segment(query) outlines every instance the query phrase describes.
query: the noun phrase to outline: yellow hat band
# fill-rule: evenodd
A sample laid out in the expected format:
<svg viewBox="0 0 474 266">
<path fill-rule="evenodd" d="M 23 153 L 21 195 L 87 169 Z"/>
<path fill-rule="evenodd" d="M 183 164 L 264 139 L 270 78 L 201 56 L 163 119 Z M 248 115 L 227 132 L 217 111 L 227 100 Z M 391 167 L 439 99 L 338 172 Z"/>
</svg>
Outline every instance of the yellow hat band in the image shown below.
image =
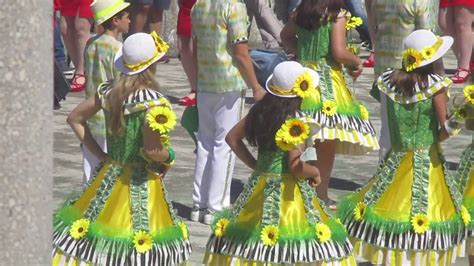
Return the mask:
<svg viewBox="0 0 474 266">
<path fill-rule="evenodd" d="M 164 41 L 158 35 L 154 30 L 153 32 L 149 34 L 152 36 L 155 44 L 156 50 L 153 56 L 150 58 L 141 62 L 134 64 L 124 64 L 129 70 L 133 71 L 137 71 L 147 67 L 157 60 L 157 59 L 165 53 L 166 53 L 169 47 L 169 45 Z"/>
<path fill-rule="evenodd" d="M 269 90 L 273 93 L 277 95 L 288 96 L 295 96 L 297 95 L 293 93 L 293 90 L 285 90 L 278 87 L 274 85 L 270 85 L 269 88 Z"/>
</svg>

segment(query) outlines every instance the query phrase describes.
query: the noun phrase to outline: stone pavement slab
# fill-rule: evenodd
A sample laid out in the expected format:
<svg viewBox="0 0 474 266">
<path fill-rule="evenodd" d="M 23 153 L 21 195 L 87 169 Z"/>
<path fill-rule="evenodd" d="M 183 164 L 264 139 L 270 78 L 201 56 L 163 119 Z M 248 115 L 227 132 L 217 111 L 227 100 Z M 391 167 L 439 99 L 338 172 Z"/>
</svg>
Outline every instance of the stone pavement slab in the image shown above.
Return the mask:
<svg viewBox="0 0 474 266">
<path fill-rule="evenodd" d="M 204 249 L 210 230 L 209 226 L 194 222 L 188 221 L 189 216 L 192 206 L 192 190 L 194 163 L 195 158 L 193 141 L 179 124 L 172 133 L 172 145 L 176 152 L 176 163 L 166 177 L 165 184 L 176 209 L 189 227 L 191 240 L 193 245 L 193 253 L 191 257 L 191 265 L 200 265 L 203 257 Z M 66 123 L 67 116 L 74 107 L 84 99 L 84 93 L 70 93 L 65 101 L 61 102 L 62 108 L 54 112 L 54 206 L 57 207 L 70 195 L 81 191 L 82 183 L 82 155 L 77 138 Z M 348 156 L 337 156 L 332 176 L 330 193 L 331 197 L 337 200 L 347 193 L 356 189 L 366 182 L 374 173 L 377 166 L 378 158 L 377 151 L 365 156 L 354 157 Z M 177 100 L 188 93 L 190 89 L 180 63 L 177 59 L 171 59 L 171 63 L 158 65 L 157 77 L 163 91 L 169 98 L 178 117 L 180 118 L 184 108 L 177 105 Z M 373 70 L 365 68 L 363 74 L 354 84 L 350 81 L 349 86 L 353 86 L 356 97 L 365 104 L 369 111 L 375 128 L 379 131 L 380 127 L 380 105 L 368 95 L 373 78 Z M 470 134 L 463 129 L 460 136 L 450 139 L 443 144 L 445 156 L 449 162 L 457 162 L 464 147 L 470 143 Z M 231 191 L 233 200 L 237 197 L 251 172 L 244 164 L 237 159 Z M 451 53 L 445 63 L 446 67 L 451 70 L 455 68 L 455 60 Z M 452 95 L 462 95 L 461 86 L 453 86 Z M 251 105 L 251 93 L 247 93 L 246 113 Z M 456 265 L 467 265 L 467 259 L 457 261 Z M 366 53 L 361 54 L 366 57 Z"/>
</svg>

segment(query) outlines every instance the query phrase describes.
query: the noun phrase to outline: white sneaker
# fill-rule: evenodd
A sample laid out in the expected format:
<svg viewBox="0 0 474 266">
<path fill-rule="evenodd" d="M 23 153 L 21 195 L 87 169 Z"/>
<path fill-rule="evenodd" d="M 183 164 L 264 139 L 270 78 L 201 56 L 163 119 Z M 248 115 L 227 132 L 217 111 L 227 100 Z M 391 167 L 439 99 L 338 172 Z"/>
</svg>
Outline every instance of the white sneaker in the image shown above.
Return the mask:
<svg viewBox="0 0 474 266">
<path fill-rule="evenodd" d="M 205 224 L 210 225 L 212 223 L 214 216 L 214 212 L 210 210 L 206 210 L 204 215 L 203 222 Z"/>
<path fill-rule="evenodd" d="M 195 206 L 192 210 L 190 216 L 190 220 L 193 221 L 198 222 L 203 219 L 205 209 L 200 209 L 200 208 Z"/>
</svg>

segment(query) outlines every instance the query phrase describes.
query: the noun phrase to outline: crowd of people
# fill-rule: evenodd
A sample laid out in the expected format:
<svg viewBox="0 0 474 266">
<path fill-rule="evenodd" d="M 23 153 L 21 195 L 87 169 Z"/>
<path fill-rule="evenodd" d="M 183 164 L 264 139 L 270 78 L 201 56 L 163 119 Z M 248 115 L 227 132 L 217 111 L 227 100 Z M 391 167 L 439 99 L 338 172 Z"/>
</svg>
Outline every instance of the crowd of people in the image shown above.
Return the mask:
<svg viewBox="0 0 474 266">
<path fill-rule="evenodd" d="M 197 144 L 193 183 L 193 204 L 189 220 L 210 225 L 211 231 L 203 261 L 207 265 L 356 265 L 356 256 L 376 264 L 395 265 L 451 265 L 460 256 L 467 254 L 473 264 L 474 212 L 474 141 L 464 150 L 455 174 L 447 169 L 439 144 L 458 132 L 463 122 L 467 130 L 474 130 L 474 84 L 463 88 L 463 100 L 448 111 L 448 97 L 451 84 L 469 82 L 474 4 L 466 0 L 434 1 L 365 0 L 365 11 L 360 0 L 287 0 L 285 24 L 281 23 L 265 0 L 179 0 L 177 33 L 180 59 L 192 90 L 178 103 L 187 106 L 186 112 L 195 116 L 194 130 L 186 128 Z M 67 121 L 82 144 L 84 159 L 84 189 L 79 195 L 66 201 L 54 214 L 53 265 L 186 265 L 192 250 L 191 236 L 181 217 L 177 216 L 167 196 L 164 179 L 177 157 L 170 141 L 177 119 L 170 102 L 161 92 L 155 76 L 158 62 L 167 62 L 168 45 L 160 36 L 163 13 L 170 5 L 170 0 L 87 0 L 59 1 L 54 4 L 61 14 L 59 25 L 68 54 L 75 68 L 71 84 L 71 92 L 85 91 L 86 98 L 69 115 Z M 378 150 L 381 158 L 377 170 L 364 186 L 348 195 L 338 203 L 329 197 L 329 183 L 336 154 L 362 156 Z M 283 50 L 295 59 L 277 64 L 263 83 L 258 81 L 249 51 L 249 17 L 255 16 L 265 48 Z M 365 67 L 375 67 L 375 79 L 370 93 L 380 103 L 382 128 L 379 140 L 367 109 L 348 89 L 346 78 L 358 79 Z M 231 205 L 230 188 L 236 156 L 253 171 L 236 201 Z M 347 33 L 355 16 L 362 17 L 358 30 L 362 43 L 374 52 L 365 62 L 348 47 Z M 453 77 L 445 77 L 441 59 L 451 48 L 456 56 L 459 65 Z M 250 88 L 255 103 L 244 116 L 245 95 Z M 65 69 L 64 54 L 58 53 L 56 59 Z M 92 22 L 98 30 L 95 36 L 89 37 Z M 438 19 L 445 36 L 436 33 Z M 188 125 L 184 115 L 180 124 Z M 251 146 L 257 150 L 257 157 L 251 151 Z"/>
</svg>

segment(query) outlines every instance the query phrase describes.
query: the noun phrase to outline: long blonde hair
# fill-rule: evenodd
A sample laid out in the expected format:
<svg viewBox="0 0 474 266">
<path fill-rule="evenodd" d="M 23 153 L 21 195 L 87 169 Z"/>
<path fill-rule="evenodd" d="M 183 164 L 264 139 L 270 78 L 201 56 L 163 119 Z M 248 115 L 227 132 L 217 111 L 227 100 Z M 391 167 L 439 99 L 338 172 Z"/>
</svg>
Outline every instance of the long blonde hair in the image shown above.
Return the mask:
<svg viewBox="0 0 474 266">
<path fill-rule="evenodd" d="M 109 117 L 108 124 L 108 131 L 112 134 L 120 134 L 124 125 L 122 121 L 124 121 L 123 107 L 123 103 L 130 94 L 143 89 L 159 90 L 159 85 L 155 78 L 156 68 L 156 63 L 151 65 L 144 71 L 138 74 L 132 75 L 126 75 L 122 74 L 114 80 L 112 89 L 107 96 Z"/>
</svg>

